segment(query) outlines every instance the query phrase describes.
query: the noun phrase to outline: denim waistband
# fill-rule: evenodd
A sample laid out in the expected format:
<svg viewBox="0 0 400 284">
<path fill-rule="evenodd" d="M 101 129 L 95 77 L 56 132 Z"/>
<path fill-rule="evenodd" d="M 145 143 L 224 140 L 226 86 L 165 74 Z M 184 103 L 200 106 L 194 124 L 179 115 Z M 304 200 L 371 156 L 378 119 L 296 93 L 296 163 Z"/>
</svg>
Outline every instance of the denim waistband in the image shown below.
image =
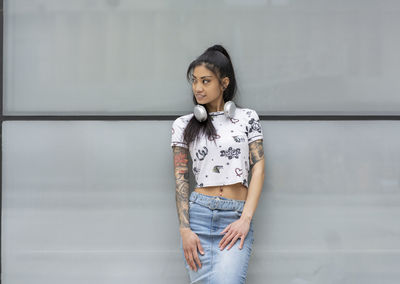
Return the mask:
<svg viewBox="0 0 400 284">
<path fill-rule="evenodd" d="M 245 201 L 230 199 L 218 196 L 211 196 L 202 194 L 195 191 L 193 191 L 190 195 L 189 200 L 199 204 L 207 207 L 212 210 L 216 209 L 223 210 L 234 210 L 242 212 L 244 207 Z"/>
</svg>

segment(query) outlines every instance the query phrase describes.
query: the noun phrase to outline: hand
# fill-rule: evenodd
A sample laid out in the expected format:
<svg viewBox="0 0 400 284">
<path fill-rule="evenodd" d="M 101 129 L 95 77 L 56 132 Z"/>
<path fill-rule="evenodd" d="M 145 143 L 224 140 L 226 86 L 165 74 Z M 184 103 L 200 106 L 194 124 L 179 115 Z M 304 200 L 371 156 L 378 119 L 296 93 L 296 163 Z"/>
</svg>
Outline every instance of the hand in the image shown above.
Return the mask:
<svg viewBox="0 0 400 284">
<path fill-rule="evenodd" d="M 250 228 L 250 223 L 243 218 L 241 216 L 241 218 L 233 222 L 226 227 L 220 234 L 224 234 L 226 232 L 225 236 L 222 238 L 219 244 L 220 250 L 223 250 L 228 243 L 231 242 L 228 248 L 227 247 L 228 251 L 236 242 L 238 238 L 241 238 L 241 242 L 238 249 L 242 249 L 244 244 L 245 237 L 246 237 Z"/>
<path fill-rule="evenodd" d="M 200 269 L 201 268 L 201 264 L 198 255 L 197 250 L 198 248 L 200 252 L 203 256 L 204 255 L 204 251 L 201 245 L 200 240 L 196 233 L 195 233 L 190 229 L 186 228 L 188 229 L 182 229 L 181 231 L 182 241 L 182 245 L 184 252 L 185 259 L 192 270 L 197 271 L 197 269 L 196 262 Z"/>
</svg>

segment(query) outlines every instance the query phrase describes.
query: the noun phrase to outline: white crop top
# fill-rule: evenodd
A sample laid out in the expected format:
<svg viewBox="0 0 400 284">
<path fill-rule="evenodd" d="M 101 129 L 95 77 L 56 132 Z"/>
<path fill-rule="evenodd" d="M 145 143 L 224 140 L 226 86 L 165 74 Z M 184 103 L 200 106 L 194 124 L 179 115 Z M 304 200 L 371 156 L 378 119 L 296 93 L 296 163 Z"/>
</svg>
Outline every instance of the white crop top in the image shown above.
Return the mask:
<svg viewBox="0 0 400 284">
<path fill-rule="evenodd" d="M 237 107 L 233 118 L 227 118 L 223 111 L 211 112 L 209 115 L 216 130 L 217 134 L 215 141 L 207 139 L 205 134 L 198 139 L 190 143 L 189 147 L 183 140 L 183 131 L 193 115 L 192 113 L 178 117 L 172 124 L 171 146 L 179 146 L 190 149 L 189 150 L 192 161 L 193 173 L 195 177 L 196 187 L 216 186 L 232 184 L 240 182 L 248 188 L 249 164 L 249 148 L 248 144 L 256 140 L 263 139 L 263 134 L 258 115 L 255 110 Z"/>
</svg>

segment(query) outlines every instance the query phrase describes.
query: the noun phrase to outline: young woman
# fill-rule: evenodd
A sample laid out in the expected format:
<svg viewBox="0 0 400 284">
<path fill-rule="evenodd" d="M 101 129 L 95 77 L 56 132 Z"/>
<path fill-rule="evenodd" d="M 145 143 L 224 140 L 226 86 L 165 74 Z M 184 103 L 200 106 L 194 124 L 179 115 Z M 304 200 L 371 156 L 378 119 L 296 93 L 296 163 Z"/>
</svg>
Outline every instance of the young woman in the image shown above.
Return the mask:
<svg viewBox="0 0 400 284">
<path fill-rule="evenodd" d="M 181 248 L 191 283 L 227 283 L 232 284 L 245 283 L 253 242 L 253 218 L 263 186 L 264 172 L 263 134 L 257 112 L 251 109 L 237 107 L 233 100 L 237 87 L 232 62 L 226 50 L 220 45 L 213 45 L 189 65 L 186 76 L 192 85 L 193 99 L 195 106 L 194 112 L 177 118 L 173 123 L 171 141 L 174 157 L 174 169 L 176 181 L 176 204 L 180 226 Z M 192 167 L 196 183 L 195 189 L 189 195 L 188 157 L 190 152 Z M 248 176 L 251 171 L 251 181 L 249 185 Z"/>
</svg>

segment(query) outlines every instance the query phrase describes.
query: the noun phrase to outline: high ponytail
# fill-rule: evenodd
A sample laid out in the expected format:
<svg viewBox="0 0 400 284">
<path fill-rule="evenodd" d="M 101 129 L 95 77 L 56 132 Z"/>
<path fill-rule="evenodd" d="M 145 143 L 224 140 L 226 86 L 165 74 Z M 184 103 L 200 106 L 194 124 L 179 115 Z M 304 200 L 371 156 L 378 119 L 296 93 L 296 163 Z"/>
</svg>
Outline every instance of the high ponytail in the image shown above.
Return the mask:
<svg viewBox="0 0 400 284">
<path fill-rule="evenodd" d="M 209 47 L 206 51 L 206 52 L 209 51 L 218 51 L 222 53 L 231 61 L 230 57 L 228 53 L 224 47 L 220 45 L 216 44 L 218 45 L 215 45 L 211 47 Z"/>
</svg>

